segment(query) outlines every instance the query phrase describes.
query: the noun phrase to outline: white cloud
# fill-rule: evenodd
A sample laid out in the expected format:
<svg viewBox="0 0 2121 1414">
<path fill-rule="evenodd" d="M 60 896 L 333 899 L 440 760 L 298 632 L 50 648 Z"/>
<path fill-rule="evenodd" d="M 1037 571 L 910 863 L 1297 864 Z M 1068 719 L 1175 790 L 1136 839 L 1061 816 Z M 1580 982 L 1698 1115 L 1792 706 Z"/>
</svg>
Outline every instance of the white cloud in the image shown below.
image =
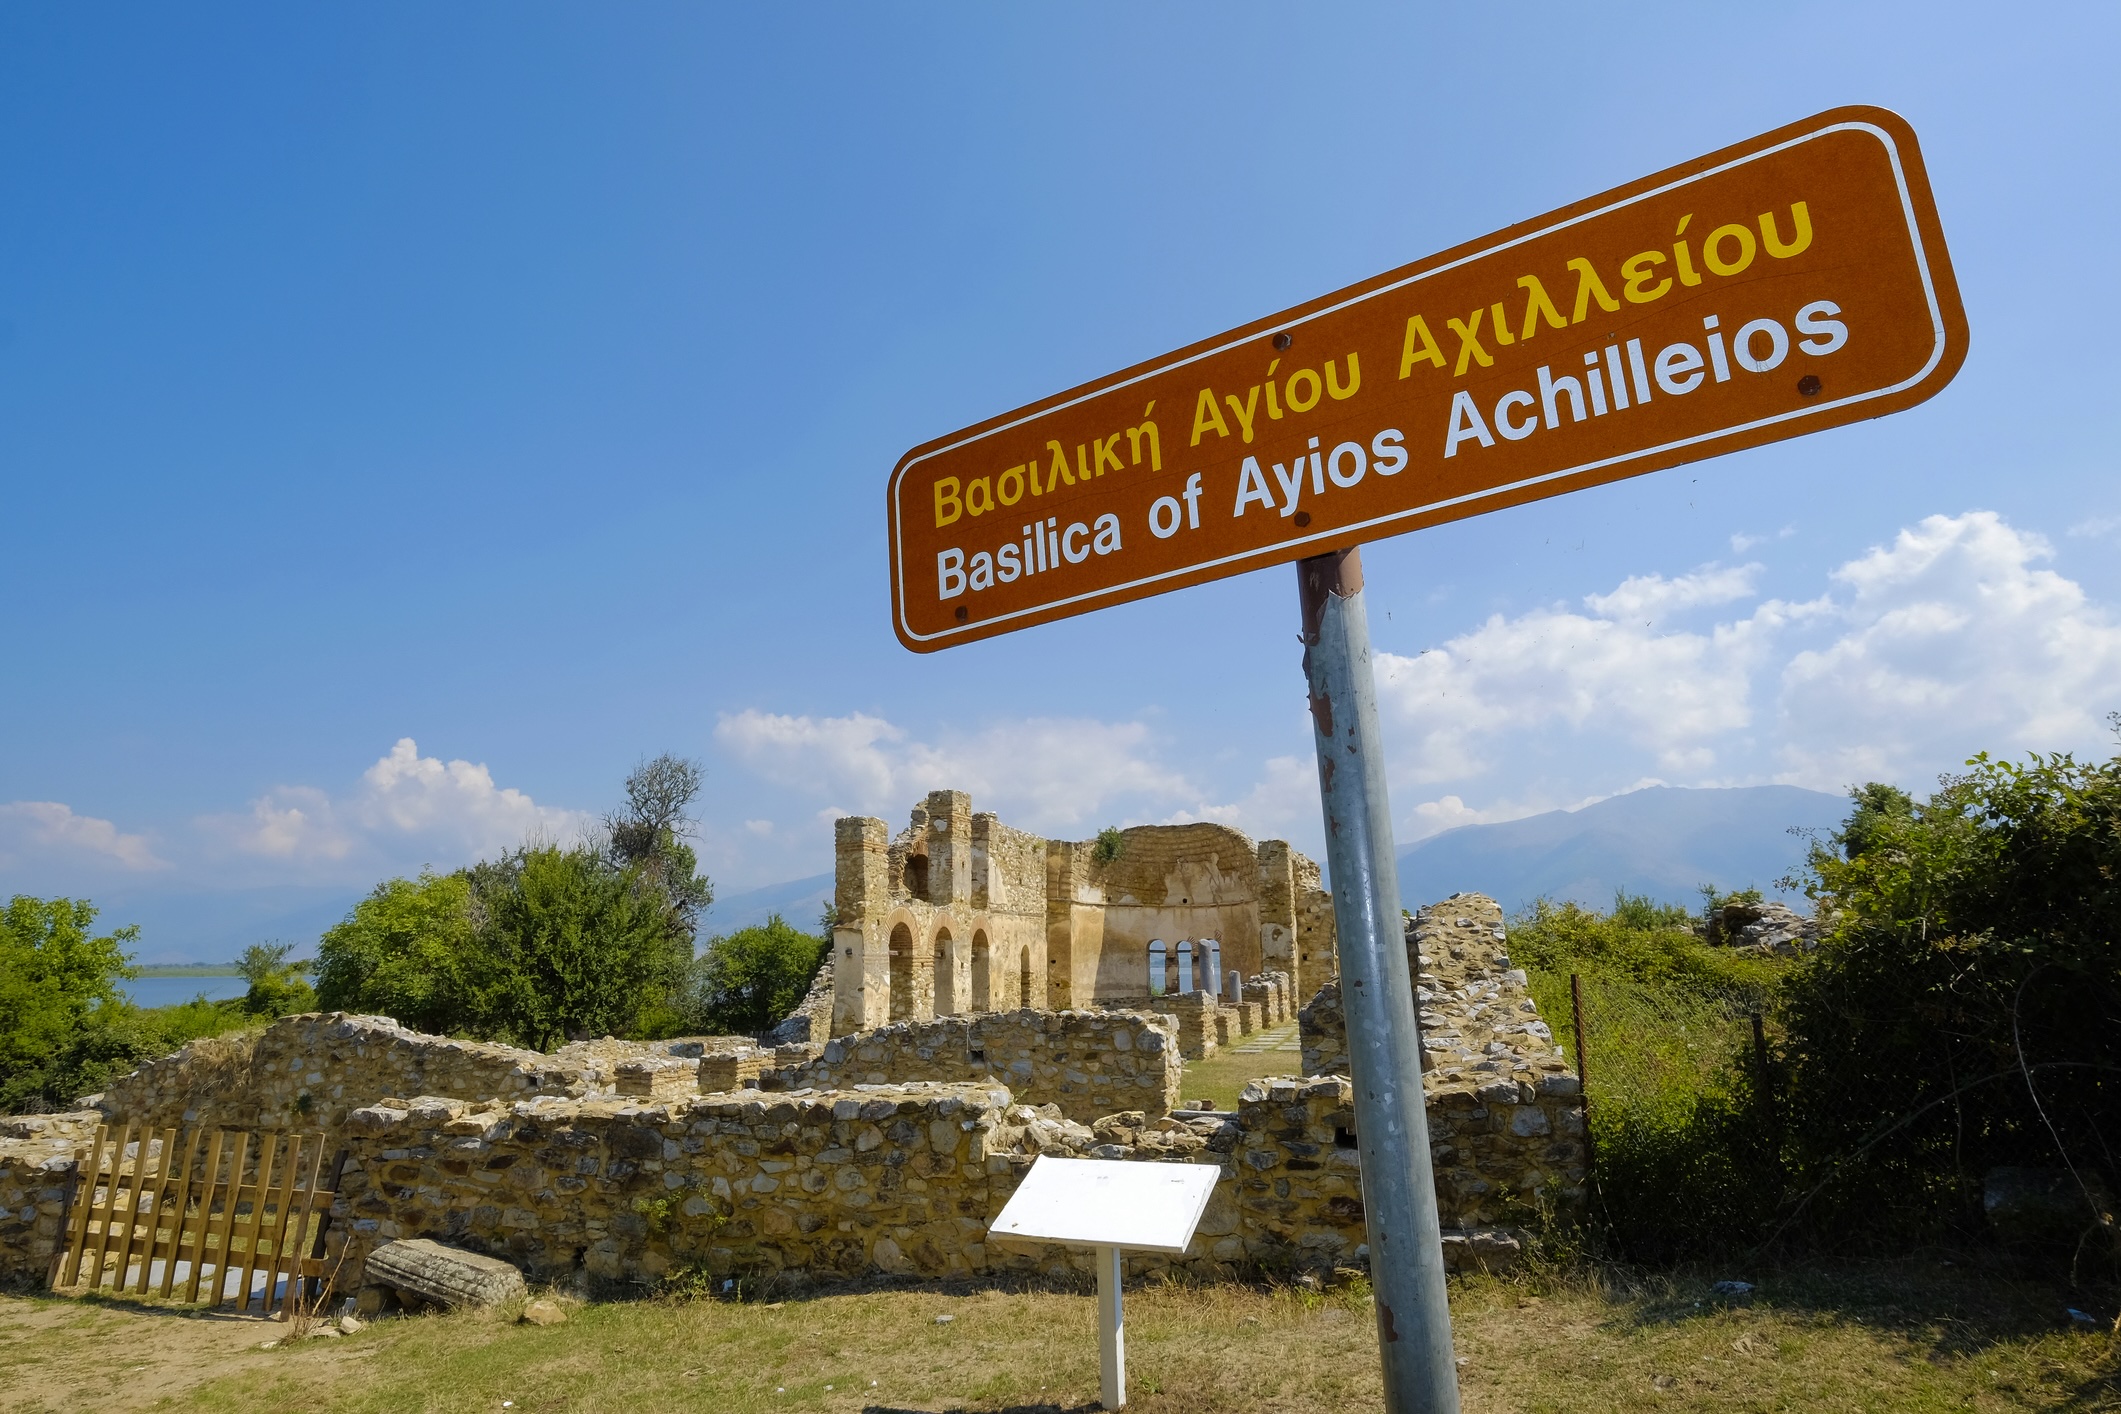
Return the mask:
<svg viewBox="0 0 2121 1414">
<path fill-rule="evenodd" d="M 500 853 L 534 836 L 563 841 L 594 827 L 594 818 L 583 812 L 539 805 L 521 790 L 497 787 L 486 765 L 421 756 L 413 738 L 402 738 L 362 775 L 359 785 L 343 799 L 311 786 L 280 786 L 255 799 L 247 816 L 207 817 L 201 825 L 242 853 L 289 861 L 341 861 L 358 854 L 405 855 L 408 844 L 433 852 L 435 863 L 452 863 Z"/>
<path fill-rule="evenodd" d="M 1629 577 L 1610 594 L 1585 596 L 1584 604 L 1598 617 L 1641 622 L 1649 627 L 1679 611 L 1706 605 L 1720 605 L 1754 597 L 1761 566 L 1757 563 L 1733 568 L 1710 566 L 1695 573 L 1668 580 L 1657 574 Z"/>
<path fill-rule="evenodd" d="M 772 835 L 774 831 L 773 821 L 761 819 L 748 819 L 743 822 L 744 829 L 754 836 L 765 837 Z"/>
<path fill-rule="evenodd" d="M 111 820 L 78 814 L 61 802 L 19 801 L 0 805 L 0 841 L 12 841 L 16 847 L 86 859 L 92 862 L 113 862 L 131 871 L 151 871 L 169 868 L 169 863 L 156 855 L 145 835 L 123 833 Z"/>
<path fill-rule="evenodd" d="M 1228 825 L 1257 839 L 1278 838 L 1305 841 L 1317 837 L 1323 828 L 1317 766 L 1314 759 L 1282 756 L 1264 762 L 1264 775 L 1246 793 L 1228 804 L 1204 804 L 1172 813 L 1159 823 L 1182 824 L 1205 820 Z"/>
<path fill-rule="evenodd" d="M 854 802 L 857 809 L 893 819 L 931 789 L 962 789 L 974 796 L 975 809 L 994 810 L 1027 829 L 1056 832 L 1100 822 L 1129 802 L 1159 804 L 1198 796 L 1183 776 L 1158 760 L 1149 727 L 1136 722 L 1030 718 L 994 724 L 941 742 L 921 742 L 885 719 L 858 713 L 843 717 L 790 716 L 749 709 L 719 719 L 716 740 L 747 766 L 778 784 Z"/>
<path fill-rule="evenodd" d="M 1647 778 L 1694 786 L 1779 780 L 1833 791 L 1868 778 L 1920 785 L 1974 753 L 2099 748 L 2103 715 L 2121 704 L 2121 621 L 2074 582 L 2038 564 L 2053 552 L 2042 536 L 2014 529 L 1990 511 L 1928 518 L 1830 573 L 1825 593 L 1808 601 L 1759 600 L 1738 614 L 1727 608 L 1757 599 L 1760 566 L 1708 567 L 1672 579 L 1643 574 L 1583 600 L 1583 610 L 1556 605 L 1489 621 L 1415 657 L 1379 653 L 1380 695 L 1401 778 L 1452 790 L 1416 806 L 1406 826 L 1421 833 L 1479 820 L 1510 818 L 1533 799 L 1599 798 Z"/>
<path fill-rule="evenodd" d="M 2067 532 L 2069 536 L 2077 538 L 2105 538 L 2121 531 L 2121 516 L 2099 516 L 2086 519 L 2070 526 Z"/>
<path fill-rule="evenodd" d="M 2121 705 L 2121 622 L 2075 583 L 2041 564 L 2049 545 L 1989 512 L 1931 517 L 1833 570 L 1800 599 L 1765 596 L 1766 566 L 1709 564 L 1681 574 L 1640 573 L 1580 600 L 1492 616 L 1424 652 L 1375 655 L 1400 839 L 1586 804 L 1647 785 L 1726 786 L 1781 781 L 1834 791 L 1864 779 L 1890 779 L 1917 790 L 1973 752 L 2102 748 L 2102 716 Z M 875 715 L 780 715 L 754 710 L 723 717 L 716 738 L 737 761 L 798 797 L 775 817 L 810 822 L 769 839 L 790 848 L 845 812 L 896 818 L 930 788 L 959 787 L 1015 825 L 1059 836 L 1107 823 L 1221 821 L 1252 835 L 1315 843 L 1320 828 L 1315 766 L 1307 750 L 1221 776 L 1186 757 L 1187 739 L 1140 723 L 1025 718 L 955 735 L 936 725 L 917 732 Z"/>
<path fill-rule="evenodd" d="M 1733 533 L 1728 540 L 1733 554 L 1744 554 L 1753 548 L 1771 541 L 1787 539 L 1796 533 L 1795 525 L 1787 525 L 1773 535 L 1738 533 Z"/>
<path fill-rule="evenodd" d="M 1401 773 L 1422 784 L 1482 775 L 1499 763 L 1494 753 L 1505 741 L 1560 727 L 1607 731 L 1651 753 L 1660 770 L 1699 773 L 1716 765 L 1716 741 L 1751 725 L 1749 681 L 1777 627 L 1814 609 L 1769 600 L 1748 617 L 1700 630 L 1661 630 L 1674 614 L 1752 596 L 1759 567 L 1709 568 L 1673 579 L 1652 575 L 1631 577 L 1609 593 L 1586 596 L 1587 614 L 1559 606 L 1536 609 L 1513 619 L 1497 614 L 1479 627 L 1415 657 L 1378 653 L 1380 707 L 1416 734 L 1411 757 L 1403 757 Z"/>
<path fill-rule="evenodd" d="M 2044 537 L 2014 529 L 1991 511 L 1930 517 L 1831 575 L 1849 594 L 1834 607 L 1841 634 L 1825 648 L 1798 652 L 1781 672 L 1782 753 L 1790 778 L 1825 787 L 1949 768 L 1979 749 L 2004 754 L 2087 745 L 2097 739 L 2102 715 L 2121 703 L 2121 626 L 2110 609 L 2091 603 L 2079 584 L 2034 564 L 2053 555 Z"/>
</svg>

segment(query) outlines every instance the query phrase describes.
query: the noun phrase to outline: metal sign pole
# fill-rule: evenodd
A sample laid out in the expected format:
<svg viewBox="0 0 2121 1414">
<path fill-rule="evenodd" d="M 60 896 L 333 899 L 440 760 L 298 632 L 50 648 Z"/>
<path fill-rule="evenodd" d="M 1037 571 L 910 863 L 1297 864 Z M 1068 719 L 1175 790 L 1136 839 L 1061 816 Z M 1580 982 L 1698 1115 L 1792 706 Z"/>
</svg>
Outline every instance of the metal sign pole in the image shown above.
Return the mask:
<svg viewBox="0 0 2121 1414">
<path fill-rule="evenodd" d="M 1115 1246 L 1100 1246 L 1095 1249 L 1100 1335 L 1100 1359 L 1101 1405 L 1108 1410 L 1119 1410 L 1126 1402 L 1124 1327 L 1121 1281 L 1123 1257 L 1121 1249 Z"/>
<path fill-rule="evenodd" d="M 1403 929 L 1358 550 L 1350 549 L 1298 562 L 1306 667 L 1320 776 L 1349 1059 L 1353 1084 L 1370 1267 L 1379 1330 L 1386 1408 L 1392 1414 L 1457 1414 L 1459 1403 L 1422 1080 L 1419 1037 Z"/>
</svg>

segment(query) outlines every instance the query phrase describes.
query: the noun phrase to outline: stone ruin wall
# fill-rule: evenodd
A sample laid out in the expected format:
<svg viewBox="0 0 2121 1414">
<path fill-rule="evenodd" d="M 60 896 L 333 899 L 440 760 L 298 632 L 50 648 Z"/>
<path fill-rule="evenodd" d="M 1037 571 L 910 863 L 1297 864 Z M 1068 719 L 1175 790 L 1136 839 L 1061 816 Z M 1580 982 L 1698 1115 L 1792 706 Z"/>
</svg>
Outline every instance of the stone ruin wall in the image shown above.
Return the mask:
<svg viewBox="0 0 2121 1414">
<path fill-rule="evenodd" d="M 857 1085 L 891 1085 L 922 1081 L 1006 1084 L 1023 1104 L 1055 1104 L 1068 1119 L 1083 1123 L 1130 1109 L 1159 1117 L 1178 1107 L 1182 1069 L 1174 1024 L 1169 1017 L 1139 1013 L 1096 1011 L 1013 1011 L 893 1025 L 828 1042 L 813 1061 L 762 1073 L 759 1086 L 773 1091 L 850 1089 Z"/>
<path fill-rule="evenodd" d="M 0 1286 L 41 1284 L 59 1250 L 69 1191 L 103 1116 L 95 1110 L 52 1115 L 0 1117 Z"/>
<path fill-rule="evenodd" d="M 414 1032 L 387 1018 L 314 1012 L 281 1019 L 262 1031 L 197 1040 L 114 1081 L 93 1102 L 114 1121 L 156 1128 L 207 1124 L 234 1128 L 322 1130 L 336 1137 L 351 1111 L 387 1095 L 432 1095 L 472 1100 L 550 1095 L 575 1098 L 620 1094 L 631 1088 L 626 1071 L 647 1062 L 670 1062 L 696 1073 L 702 1058 L 754 1047 L 750 1037 L 697 1037 L 655 1042 L 599 1040 L 572 1043 L 551 1054 Z"/>
<path fill-rule="evenodd" d="M 1425 908 L 1406 924 L 1406 941 L 1422 1039 L 1424 1079 L 1440 1207 L 1493 1220 L 1496 1203 L 1515 1204 L 1519 1211 L 1544 1205 L 1563 1217 L 1581 1212 L 1588 1168 L 1581 1081 L 1559 1051 L 1529 992 L 1526 973 L 1509 965 L 1502 910 L 1484 895 L 1460 894 Z M 1348 1074 L 1345 1024 L 1338 984 L 1329 984 L 1298 1014 L 1305 1074 Z"/>
<path fill-rule="evenodd" d="M 909 825 L 895 836 L 881 819 L 845 818 L 836 823 L 832 1034 L 853 1034 L 895 1022 L 1023 1008 L 1067 1010 L 1149 993 L 1149 944 L 1214 938 L 1222 951 L 1218 974 L 1282 971 L 1312 986 L 1335 971 L 1330 898 L 1319 888 L 1319 868 L 1280 840 L 1256 844 L 1222 825 L 1142 826 L 1126 830 L 1118 857 L 1099 862 L 1093 841 L 1051 841 L 1005 826 L 992 814 L 975 814 L 965 792 L 935 791 L 912 810 Z"/>
<path fill-rule="evenodd" d="M 882 820 L 844 817 L 836 823 L 833 1035 L 866 1030 L 897 1020 L 926 1019 L 938 1014 L 1048 1006 L 1043 840 L 1003 826 L 992 814 L 972 814 L 969 795 L 938 790 L 913 810 L 910 825 L 894 838 Z"/>
<path fill-rule="evenodd" d="M 673 1263 L 704 1262 L 715 1270 L 944 1273 L 1080 1267 L 1080 1255 L 1006 1252 L 983 1242 L 985 1226 L 1037 1153 L 1219 1164 L 1224 1173 L 1192 1251 L 1174 1264 L 1210 1276 L 1244 1263 L 1323 1269 L 1361 1261 L 1363 1237 L 1358 1161 L 1336 986 L 1327 985 L 1301 1013 L 1307 1078 L 1255 1082 L 1235 1115 L 1177 1109 L 1185 1026 L 1267 1024 L 1291 1002 L 1286 980 L 1271 973 L 1248 983 L 1241 1007 L 1193 995 L 1156 999 L 1168 1012 L 1009 1012 L 894 1025 L 820 1045 L 755 1046 L 740 1038 L 578 1043 L 551 1056 L 412 1033 L 385 1019 L 331 1014 L 285 1018 L 255 1037 L 199 1043 L 111 1084 L 97 1111 L 0 1123 L 0 1278 L 43 1280 L 67 1191 L 96 1123 L 325 1128 L 351 1151 L 335 1221 L 353 1261 L 388 1236 L 431 1236 L 523 1261 L 537 1275 L 649 1280 Z M 1407 934 L 1420 988 L 1431 1139 L 1447 1250 L 1453 1262 L 1507 1262 L 1519 1227 L 1579 1210 L 1586 1168 L 1580 1091 L 1504 952 L 1500 912 L 1490 900 L 1463 894 L 1422 912 Z"/>
<path fill-rule="evenodd" d="M 1087 1253 L 988 1242 L 987 1227 L 1038 1155 L 1213 1164 L 1223 1172 L 1191 1248 L 1180 1258 L 1130 1253 L 1134 1272 L 1176 1267 L 1204 1277 L 1231 1277 L 1241 1264 L 1321 1272 L 1362 1263 L 1367 1255 L 1350 1086 L 1342 1077 L 1254 1084 L 1236 1114 L 1113 1115 L 1091 1128 L 1016 1102 L 1005 1086 L 971 1084 L 876 1087 L 850 1092 L 699 1096 L 670 1106 L 542 1099 L 487 1107 L 431 1100 L 368 1108 L 353 1116 L 356 1158 L 337 1207 L 350 1275 L 378 1242 L 422 1235 L 510 1259 L 537 1279 L 648 1283 L 685 1265 L 721 1274 L 860 1275 L 871 1271 L 932 1277 L 998 1272 L 1087 1270 Z M 1445 1233 L 1446 1260 L 1456 1267 L 1507 1262 L 1519 1248 L 1508 1231 L 1476 1226 Z"/>
<path fill-rule="evenodd" d="M 257 1033 L 203 1039 L 110 1083 L 98 1105 L 115 1120 L 154 1127 L 208 1124 L 245 1128 L 340 1130 L 348 1113 L 384 1094 L 435 1094 L 466 1098 L 519 1097 L 544 1093 L 580 1098 L 609 1089 L 609 1072 L 589 1056 L 573 1062 L 497 1044 L 451 1040 L 407 1030 L 387 1018 L 328 1013 L 289 1017 Z"/>
</svg>

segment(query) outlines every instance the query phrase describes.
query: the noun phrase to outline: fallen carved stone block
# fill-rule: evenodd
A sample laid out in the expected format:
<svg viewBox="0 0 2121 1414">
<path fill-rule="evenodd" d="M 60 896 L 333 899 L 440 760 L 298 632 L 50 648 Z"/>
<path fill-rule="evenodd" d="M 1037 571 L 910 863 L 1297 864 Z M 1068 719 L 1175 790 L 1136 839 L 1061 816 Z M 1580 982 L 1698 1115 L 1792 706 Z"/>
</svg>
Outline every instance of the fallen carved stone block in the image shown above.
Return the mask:
<svg viewBox="0 0 2121 1414">
<path fill-rule="evenodd" d="M 424 1238 L 385 1242 L 367 1256 L 366 1281 L 450 1307 L 489 1307 L 526 1294 L 527 1288 L 522 1272 L 507 1261 L 457 1249 Z"/>
</svg>

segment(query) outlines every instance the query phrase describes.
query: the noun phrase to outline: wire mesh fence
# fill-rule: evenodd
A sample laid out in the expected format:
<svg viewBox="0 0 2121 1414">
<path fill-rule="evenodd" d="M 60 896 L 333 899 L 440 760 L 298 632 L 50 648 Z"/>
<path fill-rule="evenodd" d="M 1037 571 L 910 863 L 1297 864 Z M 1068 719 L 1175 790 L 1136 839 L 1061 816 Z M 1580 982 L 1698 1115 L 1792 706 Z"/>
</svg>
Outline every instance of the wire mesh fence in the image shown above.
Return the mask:
<svg viewBox="0 0 2121 1414">
<path fill-rule="evenodd" d="M 2098 1094 L 2100 1067 L 2034 1052 L 2001 1056 L 1988 1065 L 1908 1078 L 1878 1074 L 1863 1054 L 1790 1056 L 1772 997 L 1742 988 L 1674 988 L 1623 978 L 1570 975 L 1558 1032 L 1583 1073 L 1591 1164 L 1591 1224 L 1594 1240 L 1615 1255 L 1650 1262 L 1998 1234 L 1996 1193 L 2011 1184 L 2047 1188 L 2032 1217 L 2051 1229 L 2030 1244 L 2066 1252 L 2075 1270 L 2089 1258 L 2110 1266 L 2121 1256 L 2106 1173 L 2114 1160 L 2096 1120 L 2113 1115 L 2112 1097 Z M 1992 1104 L 2010 1086 L 2047 1101 L 2029 1108 L 2040 1122 L 2014 1123 L 2012 1112 Z"/>
<path fill-rule="evenodd" d="M 1632 979 L 1571 976 L 1567 1044 L 1584 1076 L 1592 1171 L 1593 1231 L 1619 1253 L 1643 1260 L 1667 1260 L 1708 1250 L 1752 1245 L 1765 1238 L 1782 1202 L 1782 1168 L 1765 998 L 1745 990 L 1653 987 Z"/>
</svg>

